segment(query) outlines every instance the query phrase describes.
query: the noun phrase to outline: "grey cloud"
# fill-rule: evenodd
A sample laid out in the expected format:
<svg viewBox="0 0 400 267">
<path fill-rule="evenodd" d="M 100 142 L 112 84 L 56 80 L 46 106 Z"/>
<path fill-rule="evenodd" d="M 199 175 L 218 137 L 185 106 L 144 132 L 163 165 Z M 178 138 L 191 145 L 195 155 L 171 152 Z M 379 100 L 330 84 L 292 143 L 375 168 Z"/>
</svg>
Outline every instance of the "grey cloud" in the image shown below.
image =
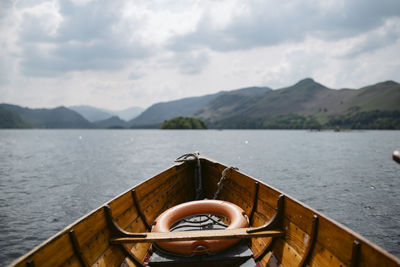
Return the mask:
<svg viewBox="0 0 400 267">
<path fill-rule="evenodd" d="M 11 0 L 4 0 L 0 1 L 0 20 L 6 16 L 6 15 L 13 6 L 13 1 Z"/>
<path fill-rule="evenodd" d="M 356 0 L 352 1 L 343 1 L 343 6 L 337 5 L 326 7 L 317 6 L 318 1 L 300 1 L 287 3 L 280 1 L 266 1 L 250 7 L 250 12 L 237 17 L 227 27 L 220 29 L 214 29 L 207 14 L 199 23 L 196 30 L 191 33 L 175 37 L 170 40 L 169 48 L 176 51 L 189 50 L 201 47 L 206 47 L 218 51 L 241 50 L 255 47 L 276 45 L 287 42 L 300 41 L 311 35 L 328 40 L 344 38 L 356 35 L 365 32 L 382 25 L 387 18 L 400 15 L 400 1 L 394 0 L 373 1 Z"/>
<path fill-rule="evenodd" d="M 145 75 L 139 72 L 133 72 L 129 74 L 128 78 L 131 80 L 138 80 L 144 77 Z"/>
<path fill-rule="evenodd" d="M 187 53 L 178 54 L 174 57 L 177 62 L 179 67 L 179 71 L 183 74 L 193 75 L 201 72 L 205 66 L 207 66 L 209 62 L 209 58 L 207 54 L 204 52 L 185 52 Z"/>
<path fill-rule="evenodd" d="M 9 72 L 8 67 L 5 61 L 1 57 L 0 59 L 0 86 L 3 85 L 7 84 L 9 81 L 8 74 Z"/>
<path fill-rule="evenodd" d="M 60 1 L 60 12 L 63 17 L 63 21 L 58 31 L 58 40 L 61 41 L 73 41 L 72 40 L 85 42 L 98 39 L 105 39 L 113 36 L 113 27 L 119 20 L 121 14 L 119 7 L 115 1 L 106 1 L 102 0 L 92 1 L 84 5 L 77 5 L 67 0 L 67 1 Z"/>
<path fill-rule="evenodd" d="M 43 51 L 33 45 L 25 46 L 23 59 L 21 62 L 23 72 L 28 75 L 37 76 L 50 76 L 72 71 L 95 70 L 108 70 L 110 71 L 120 69 L 132 58 L 141 58 L 148 53 L 143 48 L 130 46 L 128 47 L 104 41 L 97 44 L 86 45 L 84 44 L 73 44 L 67 43 L 59 44 L 53 49 Z"/>
<path fill-rule="evenodd" d="M 140 59 L 150 55 L 151 47 L 146 47 L 141 44 L 140 40 L 129 42 L 130 37 L 128 32 L 116 29 L 120 19 L 120 8 L 115 1 L 94 1 L 90 2 L 85 5 L 76 5 L 69 1 L 60 1 L 60 13 L 63 18 L 55 34 L 51 35 L 45 31 L 42 23 L 47 20 L 41 17 L 39 18 L 32 15 L 25 15 L 22 30 L 20 36 L 20 42 L 24 48 L 23 51 L 21 64 L 23 72 L 28 75 L 41 76 L 46 76 L 60 74 L 65 72 L 85 70 L 117 70 L 122 68 L 130 59 Z M 47 44 L 51 48 L 43 49 L 43 44 Z"/>
<path fill-rule="evenodd" d="M 353 58 L 363 54 L 372 52 L 386 46 L 390 44 L 394 44 L 396 41 L 400 40 L 400 24 L 398 25 L 394 24 L 384 28 L 380 31 L 369 35 L 365 38 L 356 43 L 351 49 L 341 56 L 343 58 Z"/>
</svg>

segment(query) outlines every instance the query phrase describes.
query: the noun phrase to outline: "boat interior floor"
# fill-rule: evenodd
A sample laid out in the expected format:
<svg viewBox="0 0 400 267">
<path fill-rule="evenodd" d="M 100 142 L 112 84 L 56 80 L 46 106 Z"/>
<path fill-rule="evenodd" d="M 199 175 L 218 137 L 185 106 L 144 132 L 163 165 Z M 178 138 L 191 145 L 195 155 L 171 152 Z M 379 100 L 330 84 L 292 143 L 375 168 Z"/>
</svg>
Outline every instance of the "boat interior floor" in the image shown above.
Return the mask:
<svg viewBox="0 0 400 267">
<path fill-rule="evenodd" d="M 188 257 L 180 256 L 171 254 L 161 250 L 155 246 L 153 249 L 154 251 L 149 260 L 148 266 L 197 266 L 218 267 L 233 266 L 252 267 L 257 266 L 253 258 L 253 254 L 248 245 L 248 241 L 244 240 L 234 246 L 224 251 L 217 253 L 213 255 L 196 255 Z"/>
</svg>

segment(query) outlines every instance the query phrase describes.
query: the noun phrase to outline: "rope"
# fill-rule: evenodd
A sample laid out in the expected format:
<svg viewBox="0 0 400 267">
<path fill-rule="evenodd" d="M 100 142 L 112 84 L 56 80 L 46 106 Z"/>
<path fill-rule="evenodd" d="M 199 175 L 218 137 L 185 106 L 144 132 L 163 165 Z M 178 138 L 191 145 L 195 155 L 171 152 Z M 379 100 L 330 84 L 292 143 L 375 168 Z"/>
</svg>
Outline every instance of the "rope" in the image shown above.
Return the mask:
<svg viewBox="0 0 400 267">
<path fill-rule="evenodd" d="M 217 189 L 214 195 L 214 198 L 212 199 L 217 199 L 220 192 L 223 187 L 224 181 L 226 180 L 226 176 L 228 171 L 237 170 L 239 169 L 236 167 L 231 166 L 226 168 L 222 171 L 222 175 L 217 185 L 218 185 Z"/>
<path fill-rule="evenodd" d="M 203 198 L 202 176 L 201 171 L 201 167 L 200 156 L 199 152 L 193 152 L 195 153 L 191 153 L 185 154 L 179 157 L 174 161 L 177 162 L 186 162 L 195 160 L 197 164 L 196 166 L 195 173 L 195 188 L 196 194 L 195 199 L 198 200 Z"/>
</svg>

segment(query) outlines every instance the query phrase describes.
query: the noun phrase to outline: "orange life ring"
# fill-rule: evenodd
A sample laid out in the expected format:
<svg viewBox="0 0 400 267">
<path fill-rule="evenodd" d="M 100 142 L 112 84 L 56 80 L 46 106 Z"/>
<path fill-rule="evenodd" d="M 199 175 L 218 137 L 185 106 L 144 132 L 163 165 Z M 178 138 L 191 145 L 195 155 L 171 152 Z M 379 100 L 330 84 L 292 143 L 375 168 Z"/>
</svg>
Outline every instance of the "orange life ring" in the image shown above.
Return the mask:
<svg viewBox="0 0 400 267">
<path fill-rule="evenodd" d="M 167 210 L 157 217 L 153 225 L 152 232 L 169 232 L 172 225 L 185 218 L 191 216 L 205 214 L 212 214 L 224 216 L 229 219 L 230 223 L 227 229 L 234 229 L 248 227 L 249 223 L 244 211 L 238 206 L 229 202 L 218 200 L 201 200 L 188 202 L 175 206 Z M 161 242 L 155 243 L 161 248 L 175 254 L 188 256 L 195 254 L 203 254 L 207 253 L 212 254 L 223 250 L 235 244 L 241 240 L 238 239 L 224 239 L 220 240 L 204 240 L 182 241 Z"/>
</svg>

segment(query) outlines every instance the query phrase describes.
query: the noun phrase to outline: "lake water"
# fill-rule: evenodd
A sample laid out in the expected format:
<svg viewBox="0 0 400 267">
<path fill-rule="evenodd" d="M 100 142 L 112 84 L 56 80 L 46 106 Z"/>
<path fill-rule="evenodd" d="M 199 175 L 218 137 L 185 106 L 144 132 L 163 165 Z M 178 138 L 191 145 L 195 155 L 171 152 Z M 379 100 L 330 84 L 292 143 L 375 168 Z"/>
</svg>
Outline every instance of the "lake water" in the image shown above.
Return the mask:
<svg viewBox="0 0 400 267">
<path fill-rule="evenodd" d="M 250 130 L 165 131 L 157 130 L 0 130 L 0 266 L 9 263 L 79 218 L 122 192 L 151 177 L 172 165 L 175 158 L 186 153 L 198 151 L 203 155 L 217 160 L 229 166 L 236 166 L 243 172 L 259 179 L 277 188 L 354 230 L 395 255 L 400 256 L 400 166 L 390 159 L 393 150 L 400 149 L 400 131 L 310 132 L 306 131 Z"/>
</svg>

